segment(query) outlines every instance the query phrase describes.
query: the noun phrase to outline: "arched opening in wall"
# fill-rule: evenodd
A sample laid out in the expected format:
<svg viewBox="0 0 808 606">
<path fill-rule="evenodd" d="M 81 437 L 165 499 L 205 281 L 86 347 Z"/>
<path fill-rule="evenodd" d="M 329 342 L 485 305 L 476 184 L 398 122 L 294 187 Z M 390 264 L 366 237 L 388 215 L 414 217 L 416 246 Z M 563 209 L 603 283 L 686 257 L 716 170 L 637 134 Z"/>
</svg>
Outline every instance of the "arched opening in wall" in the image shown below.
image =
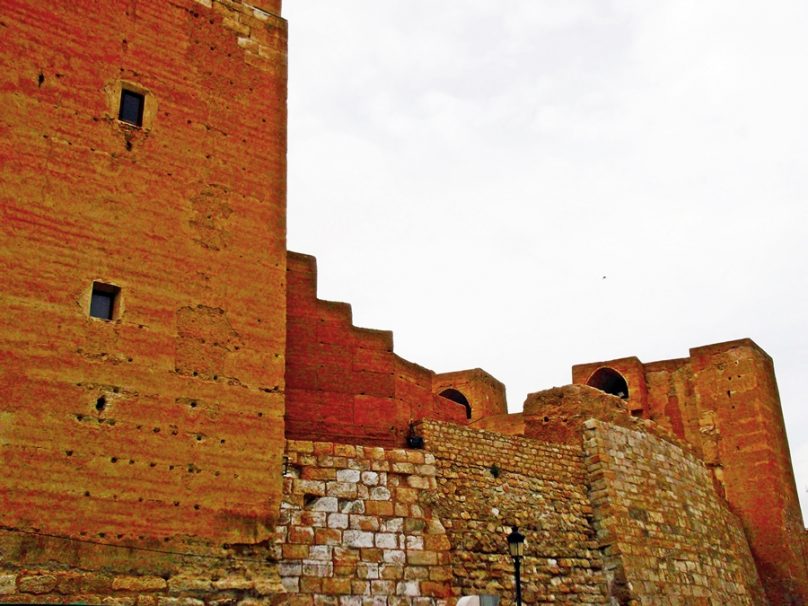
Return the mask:
<svg viewBox="0 0 808 606">
<path fill-rule="evenodd" d="M 605 392 L 609 394 L 617 396 L 625 400 L 629 398 L 629 391 L 627 383 L 623 376 L 618 372 L 608 367 L 604 367 L 597 370 L 590 378 L 586 384 L 590 386 Z"/>
<path fill-rule="evenodd" d="M 462 405 L 465 407 L 467 419 L 471 419 L 471 406 L 467 398 L 459 391 L 452 388 L 448 388 L 439 393 L 440 396 Z"/>
</svg>

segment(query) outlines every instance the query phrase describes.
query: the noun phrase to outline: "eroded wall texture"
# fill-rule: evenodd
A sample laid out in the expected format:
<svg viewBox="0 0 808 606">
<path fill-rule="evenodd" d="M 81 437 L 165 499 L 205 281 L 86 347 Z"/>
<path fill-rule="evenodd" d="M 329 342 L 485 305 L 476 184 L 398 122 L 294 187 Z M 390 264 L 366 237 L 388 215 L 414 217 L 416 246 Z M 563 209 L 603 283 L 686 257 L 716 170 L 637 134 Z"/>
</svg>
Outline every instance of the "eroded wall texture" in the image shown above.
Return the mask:
<svg viewBox="0 0 808 606">
<path fill-rule="evenodd" d="M 692 348 L 688 358 L 643 364 L 634 358 L 574 366 L 572 379 L 576 383 L 587 383 L 602 368 L 613 369 L 626 379 L 629 389 L 627 407 L 634 414 L 650 420 L 688 443 L 708 467 L 732 510 L 740 518 L 750 543 L 760 576 L 772 604 L 808 604 L 808 559 L 802 537 L 805 533 L 792 466 L 772 360 L 765 352 L 749 339 Z"/>
<path fill-rule="evenodd" d="M 136 569 L 160 575 L 159 586 L 188 563 L 187 552 L 216 558 L 203 568 L 212 570 L 272 536 L 280 500 L 283 439 L 286 263 L 285 237 L 286 24 L 277 14 L 278 2 L 263 2 L 264 9 L 226 0 L 154 2 L 6 0 L 0 13 L 0 234 L 0 393 L 3 399 L 0 415 L 0 506 L 2 562 L 17 584 L 2 589 L 13 600 L 33 582 L 36 593 L 53 590 L 64 600 L 83 600 L 128 584 L 115 575 Z M 111 321 L 89 316 L 93 282 L 120 289 Z M 143 124 L 138 127 L 118 120 L 122 88 L 144 95 Z M 27 567 L 59 570 L 56 577 L 30 582 L 19 576 Z M 101 570 L 105 572 L 75 581 L 64 570 Z"/>
<path fill-rule="evenodd" d="M 488 594 L 501 596 L 508 605 L 514 592 L 513 566 L 504 537 L 515 523 L 531 538 L 523 567 L 525 604 L 606 604 L 605 584 L 585 486 L 585 471 L 581 449 L 541 443 L 463 428 L 455 424 L 425 421 L 417 427 L 425 439 L 426 450 L 398 449 L 302 441 L 288 442 L 291 478 L 287 478 L 280 539 L 284 542 L 281 572 L 290 603 L 308 606 L 339 597 L 339 605 L 434 605 L 462 595 Z"/>
<path fill-rule="evenodd" d="M 700 460 L 674 445 L 647 432 L 636 431 L 592 419 L 586 423 L 584 442 L 591 500 L 595 510 L 594 520 L 604 557 L 610 595 L 622 604 L 651 604 L 659 606 L 682 604 L 703 604 L 762 605 L 767 603 L 742 526 L 715 491 L 708 471 Z"/>
<path fill-rule="evenodd" d="M 502 597 L 502 604 L 510 604 L 514 594 L 513 563 L 507 552 L 506 535 L 515 523 L 528 538 L 528 549 L 522 565 L 525 604 L 767 605 L 741 525 L 714 489 L 707 469 L 695 456 L 649 433 L 597 421 L 586 423 L 585 447 L 550 443 L 462 427 L 451 423 L 424 421 L 416 427 L 425 439 L 425 450 L 398 449 L 293 440 L 288 443 L 289 468 L 278 538 L 282 545 L 281 572 L 289 603 L 305 606 L 336 600 L 344 606 L 375 604 L 441 605 L 463 595 L 488 594 Z"/>
</svg>

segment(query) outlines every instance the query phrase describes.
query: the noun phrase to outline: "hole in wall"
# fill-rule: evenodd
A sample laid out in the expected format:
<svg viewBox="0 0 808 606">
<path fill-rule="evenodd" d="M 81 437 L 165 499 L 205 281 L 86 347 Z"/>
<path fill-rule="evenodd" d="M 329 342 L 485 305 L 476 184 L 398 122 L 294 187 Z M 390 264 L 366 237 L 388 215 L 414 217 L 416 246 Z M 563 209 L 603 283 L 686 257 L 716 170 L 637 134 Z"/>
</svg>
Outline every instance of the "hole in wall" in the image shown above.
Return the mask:
<svg viewBox="0 0 808 606">
<path fill-rule="evenodd" d="M 598 369 L 590 378 L 587 382 L 588 385 L 611 395 L 614 395 L 626 401 L 629 397 L 629 389 L 626 380 L 620 373 L 613 369 L 606 367 Z"/>
<path fill-rule="evenodd" d="M 100 396 L 96 401 L 95 407 L 97 411 L 102 412 L 106 407 L 107 402 L 105 396 Z"/>
<path fill-rule="evenodd" d="M 465 395 L 458 390 L 453 388 L 448 388 L 439 393 L 440 396 L 450 400 L 463 406 L 466 411 L 466 418 L 471 419 L 471 406 Z"/>
<path fill-rule="evenodd" d="M 118 120 L 137 127 L 141 127 L 143 122 L 143 114 L 145 102 L 145 97 L 143 94 L 123 88 L 121 92 L 119 107 L 119 113 Z"/>
<path fill-rule="evenodd" d="M 119 303 L 120 287 L 113 285 L 95 281 L 92 285 L 89 314 L 92 317 L 107 321 L 115 319 L 118 314 L 120 305 Z"/>
<path fill-rule="evenodd" d="M 41 87 L 45 81 L 45 78 L 44 73 L 40 72 L 38 75 L 37 80 L 38 86 Z"/>
</svg>

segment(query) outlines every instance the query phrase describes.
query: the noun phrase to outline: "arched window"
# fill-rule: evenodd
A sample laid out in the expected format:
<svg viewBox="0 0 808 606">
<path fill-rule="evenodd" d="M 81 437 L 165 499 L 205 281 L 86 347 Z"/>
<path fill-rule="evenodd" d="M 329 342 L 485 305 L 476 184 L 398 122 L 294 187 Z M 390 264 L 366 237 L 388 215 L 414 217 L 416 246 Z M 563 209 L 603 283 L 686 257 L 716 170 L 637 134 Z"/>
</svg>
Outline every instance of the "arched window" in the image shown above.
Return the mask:
<svg viewBox="0 0 808 606">
<path fill-rule="evenodd" d="M 590 378 L 586 384 L 590 386 L 610 394 L 621 398 L 627 400 L 629 396 L 629 391 L 627 383 L 623 376 L 618 372 L 608 367 L 604 367 L 597 370 Z"/>
<path fill-rule="evenodd" d="M 471 406 L 467 398 L 459 391 L 452 388 L 448 388 L 439 393 L 440 396 L 462 405 L 466 408 L 466 418 L 471 420 Z"/>
</svg>

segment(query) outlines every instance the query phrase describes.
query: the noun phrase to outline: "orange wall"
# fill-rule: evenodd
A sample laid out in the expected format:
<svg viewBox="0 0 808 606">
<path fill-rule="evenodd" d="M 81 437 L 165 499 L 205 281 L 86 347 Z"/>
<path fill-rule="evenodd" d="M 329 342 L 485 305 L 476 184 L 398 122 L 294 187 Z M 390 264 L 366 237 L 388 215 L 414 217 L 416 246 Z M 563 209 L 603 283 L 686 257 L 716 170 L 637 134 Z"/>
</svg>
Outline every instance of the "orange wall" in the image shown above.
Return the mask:
<svg viewBox="0 0 808 606">
<path fill-rule="evenodd" d="M 191 535 L 201 540 L 251 542 L 270 537 L 279 503 L 284 410 L 285 278 L 286 22 L 275 16 L 256 17 L 250 9 L 214 0 L 211 9 L 191 0 L 137 2 L 76 0 L 48 4 L 32 0 L 4 0 L 0 41 L 0 208 L 2 296 L 0 300 L 0 453 L 4 472 L 0 484 L 2 526 L 104 543 L 169 545 Z M 121 80 L 148 92 L 149 124 L 140 129 L 119 124 L 115 105 Z M 112 322 L 87 317 L 92 280 L 114 283 L 122 289 L 120 317 Z"/>
</svg>

